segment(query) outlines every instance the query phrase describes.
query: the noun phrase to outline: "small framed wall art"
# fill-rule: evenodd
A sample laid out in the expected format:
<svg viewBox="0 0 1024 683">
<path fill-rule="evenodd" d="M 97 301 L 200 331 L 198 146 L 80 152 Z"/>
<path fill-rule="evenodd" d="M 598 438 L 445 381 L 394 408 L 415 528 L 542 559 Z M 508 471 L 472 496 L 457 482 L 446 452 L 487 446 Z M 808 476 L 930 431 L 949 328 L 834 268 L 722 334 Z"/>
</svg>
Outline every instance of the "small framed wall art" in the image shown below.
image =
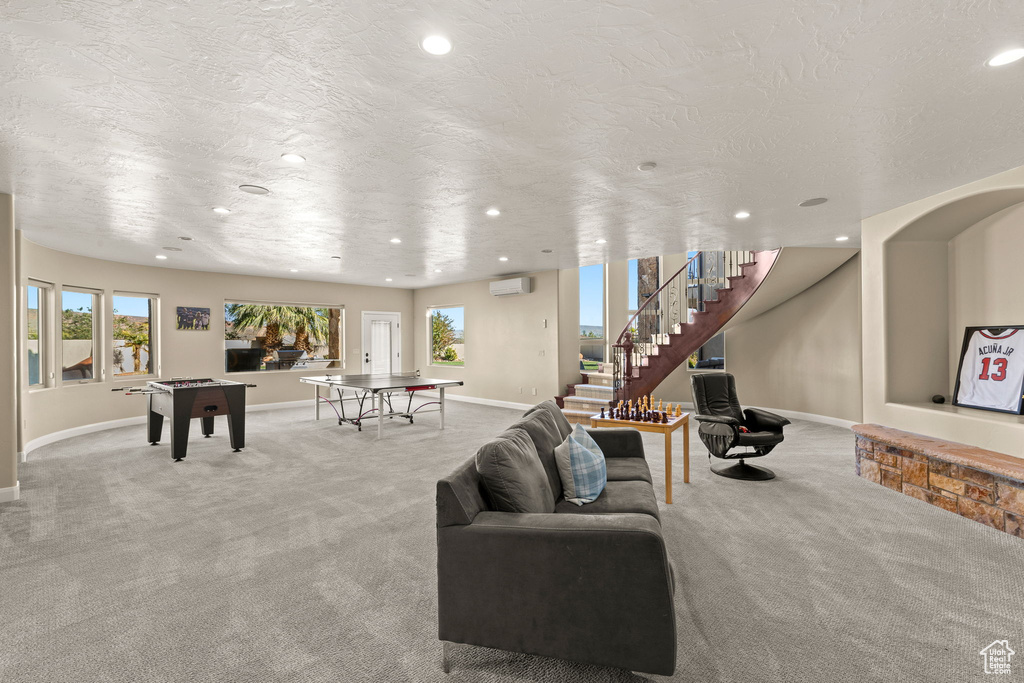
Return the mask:
<svg viewBox="0 0 1024 683">
<path fill-rule="evenodd" d="M 209 330 L 210 316 L 211 308 L 191 307 L 178 306 L 176 310 L 178 330 Z"/>
</svg>

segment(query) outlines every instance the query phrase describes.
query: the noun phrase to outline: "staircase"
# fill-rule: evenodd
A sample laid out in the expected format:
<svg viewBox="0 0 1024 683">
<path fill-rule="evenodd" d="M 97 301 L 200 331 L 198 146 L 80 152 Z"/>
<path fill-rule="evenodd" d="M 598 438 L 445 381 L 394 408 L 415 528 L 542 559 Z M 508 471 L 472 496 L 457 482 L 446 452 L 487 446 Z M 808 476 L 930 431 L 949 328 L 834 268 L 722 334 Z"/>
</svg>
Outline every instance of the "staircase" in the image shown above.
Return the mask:
<svg viewBox="0 0 1024 683">
<path fill-rule="evenodd" d="M 699 252 L 681 269 L 645 300 L 612 345 L 612 374 L 590 373 L 586 375 L 588 383 L 568 386 L 566 396 L 555 397 L 568 420 L 589 425 L 589 417 L 621 400 L 635 399 L 650 394 L 673 371 L 688 360 L 692 354 L 718 333 L 758 289 L 774 265 L 781 250 L 756 252 Z"/>
<path fill-rule="evenodd" d="M 613 377 L 612 373 L 600 373 L 592 372 L 585 375 L 587 383 L 574 385 L 570 387 L 567 395 L 558 398 L 563 412 L 570 423 L 581 423 L 589 427 L 591 416 L 600 413 L 602 408 L 609 409 L 614 398 Z"/>
<path fill-rule="evenodd" d="M 756 252 L 712 252 L 711 266 L 693 267 L 705 261 L 700 251 L 678 272 L 644 302 L 612 346 L 614 400 L 632 400 L 651 393 L 665 378 L 722 329 L 758 289 L 775 264 L 780 250 Z"/>
</svg>

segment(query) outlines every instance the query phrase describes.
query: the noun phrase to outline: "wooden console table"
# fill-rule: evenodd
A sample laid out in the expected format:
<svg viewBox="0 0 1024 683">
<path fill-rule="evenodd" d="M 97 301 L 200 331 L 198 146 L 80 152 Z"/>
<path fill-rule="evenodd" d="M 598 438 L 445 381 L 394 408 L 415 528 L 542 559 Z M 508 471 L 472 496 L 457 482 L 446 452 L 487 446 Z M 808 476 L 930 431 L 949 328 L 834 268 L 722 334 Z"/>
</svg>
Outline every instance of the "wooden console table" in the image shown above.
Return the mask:
<svg viewBox="0 0 1024 683">
<path fill-rule="evenodd" d="M 689 483 L 689 413 L 683 413 L 678 417 L 671 417 L 668 423 L 657 423 L 632 421 L 612 419 L 607 417 L 603 418 L 598 414 L 591 417 L 591 427 L 626 427 L 635 429 L 642 432 L 649 432 L 663 434 L 665 438 L 665 499 L 667 504 L 672 504 L 672 432 L 682 426 L 684 431 L 683 466 L 683 475 L 684 483 Z"/>
</svg>

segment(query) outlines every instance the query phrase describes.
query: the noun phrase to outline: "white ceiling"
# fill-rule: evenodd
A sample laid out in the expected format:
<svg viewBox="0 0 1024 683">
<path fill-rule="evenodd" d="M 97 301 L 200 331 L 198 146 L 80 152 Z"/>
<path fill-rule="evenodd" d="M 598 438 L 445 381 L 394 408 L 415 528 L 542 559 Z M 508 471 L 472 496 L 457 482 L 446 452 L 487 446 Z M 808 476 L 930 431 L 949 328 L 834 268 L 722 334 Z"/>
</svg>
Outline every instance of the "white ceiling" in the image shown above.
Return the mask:
<svg viewBox="0 0 1024 683">
<path fill-rule="evenodd" d="M 449 0 L 445 2 L 278 0 L 75 0 L 4 0 L 0 14 L 0 191 L 15 194 L 17 224 L 33 242 L 74 253 L 149 265 L 381 285 L 412 287 L 692 249 L 831 245 L 843 233 L 856 245 L 862 218 L 1023 163 L 1024 61 L 996 69 L 983 62 L 999 51 L 1024 44 L 1024 4 L 1018 0 L 628 0 Z M 447 57 L 429 57 L 417 45 L 431 31 L 447 34 L 456 46 Z M 262 198 L 238 191 L 243 182 L 267 186 L 273 193 Z M 830 201 L 820 207 L 798 209 L 797 202 L 822 195 Z M 184 249 L 161 263 L 153 258 L 165 245 Z M 308 158 L 300 167 L 279 160 L 288 151 Z M 657 161 L 652 172 L 637 171 L 638 162 Z M 744 222 L 731 217 L 741 208 L 754 214 Z M 212 213 L 214 205 L 233 209 L 227 217 Z M 492 205 L 503 211 L 496 219 L 483 214 Z"/>
</svg>

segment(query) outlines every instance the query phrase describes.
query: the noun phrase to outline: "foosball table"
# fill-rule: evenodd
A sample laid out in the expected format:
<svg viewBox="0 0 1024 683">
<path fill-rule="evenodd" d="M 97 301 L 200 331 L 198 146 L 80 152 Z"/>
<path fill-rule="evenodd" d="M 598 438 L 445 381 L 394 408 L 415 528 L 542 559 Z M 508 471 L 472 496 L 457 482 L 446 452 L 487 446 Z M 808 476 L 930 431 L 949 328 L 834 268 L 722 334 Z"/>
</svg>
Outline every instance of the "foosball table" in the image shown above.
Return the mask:
<svg viewBox="0 0 1024 683">
<path fill-rule="evenodd" d="M 226 380 L 212 379 L 174 378 L 166 381 L 149 381 L 145 387 L 135 387 L 122 390 L 127 395 L 146 394 L 148 398 L 147 436 L 150 443 L 155 446 L 161 439 L 164 417 L 169 418 L 171 425 L 170 431 L 171 453 L 174 461 L 180 461 L 186 457 L 191 419 L 197 418 L 201 419 L 201 433 L 208 439 L 214 432 L 214 416 L 226 415 L 230 445 L 234 452 L 239 452 L 245 446 L 245 392 L 247 387 L 254 385 Z"/>
</svg>

